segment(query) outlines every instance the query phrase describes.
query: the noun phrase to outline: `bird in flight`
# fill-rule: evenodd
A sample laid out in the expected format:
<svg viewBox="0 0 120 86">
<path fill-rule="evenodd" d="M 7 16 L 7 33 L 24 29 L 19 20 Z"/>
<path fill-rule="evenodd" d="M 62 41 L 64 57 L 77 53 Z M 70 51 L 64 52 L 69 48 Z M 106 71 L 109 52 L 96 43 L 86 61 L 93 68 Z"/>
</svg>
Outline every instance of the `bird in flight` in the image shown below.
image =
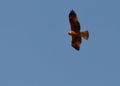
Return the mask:
<svg viewBox="0 0 120 86">
<path fill-rule="evenodd" d="M 67 33 L 72 36 L 72 40 L 71 43 L 72 47 L 79 51 L 80 50 L 80 46 L 82 42 L 82 37 L 87 40 L 88 40 L 89 36 L 89 32 L 87 30 L 82 32 L 80 31 L 81 27 L 77 17 L 77 15 L 74 10 L 71 10 L 69 14 L 69 20 L 71 28 L 71 31 Z"/>
</svg>

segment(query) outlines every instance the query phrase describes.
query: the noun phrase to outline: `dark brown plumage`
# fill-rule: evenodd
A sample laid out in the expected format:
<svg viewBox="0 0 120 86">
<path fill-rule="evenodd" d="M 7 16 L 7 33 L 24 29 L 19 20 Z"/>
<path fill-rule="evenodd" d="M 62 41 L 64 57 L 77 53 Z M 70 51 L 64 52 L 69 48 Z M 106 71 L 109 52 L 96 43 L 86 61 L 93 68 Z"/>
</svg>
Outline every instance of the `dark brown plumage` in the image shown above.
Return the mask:
<svg viewBox="0 0 120 86">
<path fill-rule="evenodd" d="M 72 46 L 73 47 L 77 50 L 80 50 L 80 46 L 82 42 L 82 37 L 87 40 L 88 40 L 89 36 L 89 32 L 88 31 L 80 32 L 81 27 L 77 17 L 77 15 L 73 9 L 69 14 L 69 20 L 71 28 L 71 31 L 67 33 L 72 36 L 72 44 L 71 42 Z"/>
</svg>

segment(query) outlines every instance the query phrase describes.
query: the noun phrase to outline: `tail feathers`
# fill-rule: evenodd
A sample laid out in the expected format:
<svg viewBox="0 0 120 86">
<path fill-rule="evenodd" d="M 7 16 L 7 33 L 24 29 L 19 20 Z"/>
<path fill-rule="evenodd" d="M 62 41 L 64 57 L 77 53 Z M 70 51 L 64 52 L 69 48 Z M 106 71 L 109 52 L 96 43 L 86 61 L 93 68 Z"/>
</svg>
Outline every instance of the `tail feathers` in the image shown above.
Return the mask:
<svg viewBox="0 0 120 86">
<path fill-rule="evenodd" d="M 88 40 L 89 36 L 89 32 L 87 31 L 82 32 L 80 33 L 81 37 L 82 37 L 87 40 Z"/>
</svg>

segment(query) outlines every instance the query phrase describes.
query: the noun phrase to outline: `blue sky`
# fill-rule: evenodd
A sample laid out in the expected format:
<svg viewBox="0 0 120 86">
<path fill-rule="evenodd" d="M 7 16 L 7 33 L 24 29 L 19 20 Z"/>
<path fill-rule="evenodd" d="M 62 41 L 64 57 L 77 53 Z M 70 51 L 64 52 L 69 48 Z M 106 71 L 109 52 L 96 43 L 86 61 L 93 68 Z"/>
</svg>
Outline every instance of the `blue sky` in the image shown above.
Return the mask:
<svg viewBox="0 0 120 86">
<path fill-rule="evenodd" d="M 60 0 L 5 0 L 0 0 L 0 86 L 120 86 L 120 45 L 119 47 L 120 41 L 120 33 L 119 35 L 120 29 L 120 10 L 119 12 L 120 4 L 119 6 L 120 1 L 118 0 L 73 0 L 70 1 Z M 80 21 L 81 25 L 81 32 L 87 29 L 90 33 L 90 37 L 88 41 L 84 40 L 81 46 L 81 50 L 77 51 L 71 47 L 71 37 L 67 34 L 70 29 L 68 18 L 69 11 L 73 9 L 76 12 Z"/>
</svg>

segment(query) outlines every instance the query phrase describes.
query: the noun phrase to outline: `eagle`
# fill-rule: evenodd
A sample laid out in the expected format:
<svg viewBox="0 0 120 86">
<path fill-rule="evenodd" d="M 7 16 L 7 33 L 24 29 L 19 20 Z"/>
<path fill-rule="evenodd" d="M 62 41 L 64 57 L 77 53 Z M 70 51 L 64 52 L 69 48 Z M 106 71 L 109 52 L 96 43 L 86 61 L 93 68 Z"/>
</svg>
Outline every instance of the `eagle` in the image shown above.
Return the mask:
<svg viewBox="0 0 120 86">
<path fill-rule="evenodd" d="M 88 40 L 89 36 L 89 34 L 88 30 L 81 32 L 80 29 L 81 29 L 80 22 L 78 20 L 77 15 L 74 10 L 71 10 L 69 14 L 69 19 L 71 30 L 72 31 L 68 32 L 68 35 L 72 36 L 71 46 L 77 50 L 79 51 L 80 50 L 80 46 L 82 42 L 82 37 L 87 40 Z"/>
</svg>

